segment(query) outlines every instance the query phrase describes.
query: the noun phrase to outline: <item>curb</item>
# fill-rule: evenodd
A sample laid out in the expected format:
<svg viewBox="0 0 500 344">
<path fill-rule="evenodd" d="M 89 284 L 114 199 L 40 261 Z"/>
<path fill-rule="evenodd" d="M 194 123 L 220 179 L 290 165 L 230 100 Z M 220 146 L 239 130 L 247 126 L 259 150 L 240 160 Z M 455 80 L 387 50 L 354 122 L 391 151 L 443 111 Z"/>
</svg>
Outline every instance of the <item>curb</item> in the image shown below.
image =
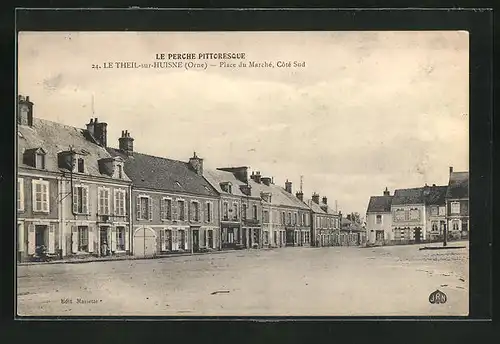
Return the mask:
<svg viewBox="0 0 500 344">
<path fill-rule="evenodd" d="M 239 252 L 254 249 L 247 249 L 245 250 L 225 250 L 209 252 L 197 253 L 183 253 L 163 255 L 159 255 L 151 257 L 143 257 L 125 256 L 122 258 L 94 259 L 80 259 L 82 260 L 75 259 L 61 260 L 42 262 L 23 262 L 17 263 L 17 266 L 47 265 L 52 264 L 79 264 L 97 262 L 109 262 L 113 261 L 136 260 L 159 259 L 163 259 L 175 257 L 208 255 L 229 253 L 232 252 Z M 273 248 L 262 248 L 261 250 L 270 250 Z"/>
</svg>

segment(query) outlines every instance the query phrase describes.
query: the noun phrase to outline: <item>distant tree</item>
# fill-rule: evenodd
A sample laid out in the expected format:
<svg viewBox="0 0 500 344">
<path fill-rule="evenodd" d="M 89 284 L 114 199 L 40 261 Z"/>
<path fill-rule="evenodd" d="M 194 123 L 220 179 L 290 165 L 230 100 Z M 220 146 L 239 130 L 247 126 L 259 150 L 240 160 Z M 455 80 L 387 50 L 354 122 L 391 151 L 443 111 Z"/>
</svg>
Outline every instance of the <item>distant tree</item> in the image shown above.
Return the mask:
<svg viewBox="0 0 500 344">
<path fill-rule="evenodd" d="M 357 212 L 352 212 L 350 215 L 350 217 L 351 221 L 355 223 L 360 224 L 362 223 L 362 219 L 359 213 Z"/>
</svg>

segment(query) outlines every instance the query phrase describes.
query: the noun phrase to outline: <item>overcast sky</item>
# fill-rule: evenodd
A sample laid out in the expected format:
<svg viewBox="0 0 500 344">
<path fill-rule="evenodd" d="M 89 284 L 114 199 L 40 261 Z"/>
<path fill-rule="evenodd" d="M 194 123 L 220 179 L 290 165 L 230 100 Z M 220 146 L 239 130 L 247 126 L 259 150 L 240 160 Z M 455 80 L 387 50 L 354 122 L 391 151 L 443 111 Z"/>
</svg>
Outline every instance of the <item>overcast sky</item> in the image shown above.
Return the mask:
<svg viewBox="0 0 500 344">
<path fill-rule="evenodd" d="M 448 184 L 448 166 L 454 166 L 455 170 L 468 170 L 469 58 L 468 33 L 451 31 L 447 32 L 385 32 L 205 33 L 21 33 L 18 40 L 19 62 L 18 89 L 20 94 L 28 95 L 35 104 L 34 116 L 83 128 L 92 116 L 108 123 L 108 145 L 117 147 L 121 130 L 127 129 L 135 139 L 134 149 L 141 152 L 186 161 L 195 150 L 209 168 L 246 165 L 281 184 L 288 178 L 293 182 L 294 192 L 298 190 L 302 174 L 305 197 L 310 198 L 313 191 L 327 197 L 332 207 L 337 199 L 339 208 L 344 212 L 357 211 L 364 216 L 370 195 L 381 195 L 386 185 L 392 193 L 397 188 L 422 186 L 426 183 Z M 161 70 L 129 69 L 93 70 L 90 65 L 107 61 L 153 62 L 156 52 L 246 52 L 246 61 L 306 61 L 306 67 L 299 69 L 264 68 L 228 69 L 210 67 L 206 70 L 165 69 Z M 94 116 L 92 112 L 92 95 L 94 99 Z"/>
</svg>

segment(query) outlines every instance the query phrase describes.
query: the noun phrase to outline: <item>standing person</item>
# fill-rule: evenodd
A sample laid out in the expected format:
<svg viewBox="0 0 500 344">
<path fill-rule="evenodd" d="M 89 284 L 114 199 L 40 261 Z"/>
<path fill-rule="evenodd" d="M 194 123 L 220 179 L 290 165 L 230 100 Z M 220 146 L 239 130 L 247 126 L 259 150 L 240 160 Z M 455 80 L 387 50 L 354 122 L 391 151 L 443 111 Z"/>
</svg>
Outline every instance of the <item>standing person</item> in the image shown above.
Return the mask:
<svg viewBox="0 0 500 344">
<path fill-rule="evenodd" d="M 107 254 L 107 245 L 106 241 L 103 241 L 103 242 L 101 246 L 101 256 L 106 256 Z"/>
</svg>

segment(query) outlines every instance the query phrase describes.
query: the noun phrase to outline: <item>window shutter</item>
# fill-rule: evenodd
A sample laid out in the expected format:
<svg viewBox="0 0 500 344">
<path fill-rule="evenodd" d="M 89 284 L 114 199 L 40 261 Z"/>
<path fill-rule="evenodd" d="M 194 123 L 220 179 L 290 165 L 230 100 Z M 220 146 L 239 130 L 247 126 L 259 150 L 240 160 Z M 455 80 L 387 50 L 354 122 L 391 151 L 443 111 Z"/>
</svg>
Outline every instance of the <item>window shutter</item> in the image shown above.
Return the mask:
<svg viewBox="0 0 500 344">
<path fill-rule="evenodd" d="M 165 215 L 166 201 L 163 197 L 160 201 L 160 220 L 166 219 L 164 218 L 166 217 Z"/>
<path fill-rule="evenodd" d="M 38 210 L 36 206 L 36 188 L 38 184 L 37 184 L 35 180 L 33 180 L 32 183 L 32 205 L 33 211 L 37 211 Z"/>
<path fill-rule="evenodd" d="M 165 229 L 160 229 L 160 237 L 161 251 L 165 251 Z M 162 201 L 163 203 L 163 200 Z"/>
<path fill-rule="evenodd" d="M 83 198 L 82 196 L 83 211 L 84 214 L 89 214 L 89 207 L 88 190 L 88 186 L 84 186 L 82 192 Z"/>
<path fill-rule="evenodd" d="M 114 228 L 111 228 L 111 239 L 110 237 L 111 245 L 111 250 L 112 252 L 116 251 L 117 233 L 116 228 L 112 227 Z"/>
<path fill-rule="evenodd" d="M 20 195 L 19 194 L 20 202 L 20 210 L 24 210 L 24 179 L 20 179 L 19 185 L 19 189 L 18 191 Z"/>
<path fill-rule="evenodd" d="M 129 234 L 131 229 L 127 227 L 125 227 L 124 232 L 125 232 L 124 236 L 125 244 L 125 249 L 126 251 L 130 250 L 129 241 L 130 236 Z"/>
<path fill-rule="evenodd" d="M 153 205 L 152 198 L 150 197 L 148 197 L 148 203 L 149 207 L 148 205 L 149 211 L 149 220 L 152 221 L 153 217 Z"/>
<path fill-rule="evenodd" d="M 55 224 L 51 224 L 49 228 L 48 239 L 48 253 L 52 253 L 51 254 L 55 253 Z"/>
<path fill-rule="evenodd" d="M 212 203 L 210 203 L 210 221 L 208 222 L 212 223 L 214 220 L 214 204 Z"/>
<path fill-rule="evenodd" d="M 35 226 L 32 224 L 31 223 L 28 227 L 28 254 L 34 254 L 35 252 Z"/>
<path fill-rule="evenodd" d="M 73 213 L 77 213 L 78 211 L 78 200 L 77 187 L 73 187 Z"/>
<path fill-rule="evenodd" d="M 141 219 L 141 203 L 140 201 L 141 199 L 138 195 L 136 198 L 136 212 L 137 220 Z"/>
<path fill-rule="evenodd" d="M 78 251 L 78 227 L 76 226 L 72 226 L 72 251 L 73 253 L 77 253 Z"/>
<path fill-rule="evenodd" d="M 107 196 L 107 200 L 106 207 L 107 205 L 106 213 L 107 215 L 111 215 L 111 205 L 112 197 L 110 189 L 107 189 L 105 192 Z"/>
<path fill-rule="evenodd" d="M 177 201 L 172 200 L 172 219 L 174 220 L 178 220 L 178 215 L 177 217 L 178 209 L 177 211 L 178 207 L 178 201 Z"/>
<path fill-rule="evenodd" d="M 119 214 L 118 210 L 119 200 L 119 190 L 116 190 L 116 188 L 113 192 L 113 209 L 112 213 L 115 215 L 117 215 Z"/>
<path fill-rule="evenodd" d="M 94 250 L 94 226 L 89 226 L 88 229 L 88 250 L 91 254 Z"/>
<path fill-rule="evenodd" d="M 184 220 L 186 221 L 190 218 L 186 217 L 188 216 L 188 203 L 186 200 L 184 203 L 185 210 L 184 211 Z M 187 243 L 187 240 L 186 241 Z"/>
</svg>

